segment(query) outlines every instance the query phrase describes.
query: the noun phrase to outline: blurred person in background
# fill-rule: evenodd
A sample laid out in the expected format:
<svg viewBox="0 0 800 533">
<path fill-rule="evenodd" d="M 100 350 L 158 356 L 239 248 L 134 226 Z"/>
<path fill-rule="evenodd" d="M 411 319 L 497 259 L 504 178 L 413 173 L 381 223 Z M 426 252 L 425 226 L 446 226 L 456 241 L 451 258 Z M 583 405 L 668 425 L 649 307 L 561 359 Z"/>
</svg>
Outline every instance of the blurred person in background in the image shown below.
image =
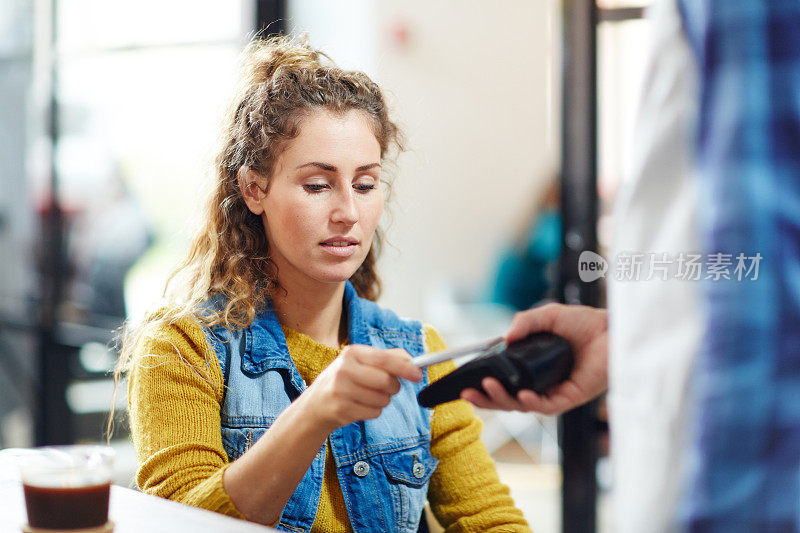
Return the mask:
<svg viewBox="0 0 800 533">
<path fill-rule="evenodd" d="M 556 288 L 556 277 L 561 248 L 560 188 L 558 176 L 554 176 L 543 197 L 526 216 L 512 243 L 501 250 L 490 288 L 489 301 L 505 305 L 517 311 L 527 309 L 545 299 L 554 297 Z"/>
<path fill-rule="evenodd" d="M 75 272 L 72 300 L 84 315 L 84 320 L 90 323 L 107 322 L 125 318 L 124 282 L 128 272 L 154 242 L 153 229 L 140 205 L 130 191 L 121 174 L 121 169 L 117 169 L 95 192 L 93 199 L 75 225 L 71 237 L 71 247 L 74 251 Z"/>
<path fill-rule="evenodd" d="M 654 5 L 650 15 L 656 32 L 640 106 L 632 176 L 621 192 L 616 209 L 615 250 L 678 254 L 701 250 L 706 257 L 729 261 L 727 275 L 716 276 L 707 263 L 696 283 L 673 278 L 610 283 L 610 396 L 616 531 L 798 531 L 800 525 L 800 411 L 795 407 L 800 396 L 800 160 L 800 6 L 796 0 L 661 0 Z M 508 335 L 510 340 L 536 330 L 551 330 L 572 340 L 579 360 L 571 379 L 541 397 L 528 390 L 511 399 L 497 382 L 484 382 L 487 395 L 465 390 L 464 397 L 481 407 L 560 412 L 584 403 L 604 387 L 608 347 L 605 311 L 553 305 L 517 315 Z M 738 257 L 751 258 L 745 278 L 736 274 Z"/>
<path fill-rule="evenodd" d="M 128 335 L 118 369 L 129 373 L 130 426 L 138 460 L 137 485 L 148 493 L 291 531 L 418 531 L 426 497 L 438 521 L 450 531 L 531 531 L 498 476 L 480 437 L 481 425 L 467 402 L 457 401 L 428 410 L 416 403 L 418 390 L 455 368 L 448 362 L 422 371 L 411 363 L 411 357 L 446 347 L 434 328 L 396 315 L 374 303 L 381 289 L 375 268 L 379 238 L 377 227 L 383 208 L 383 169 L 389 151 L 400 144 L 399 130 L 389 117 L 382 92 L 364 73 L 339 70 L 308 45 L 283 38 L 252 42 L 246 52 L 241 81 L 223 131 L 223 145 L 216 161 L 215 181 L 188 257 L 168 282 L 166 304 Z"/>
</svg>

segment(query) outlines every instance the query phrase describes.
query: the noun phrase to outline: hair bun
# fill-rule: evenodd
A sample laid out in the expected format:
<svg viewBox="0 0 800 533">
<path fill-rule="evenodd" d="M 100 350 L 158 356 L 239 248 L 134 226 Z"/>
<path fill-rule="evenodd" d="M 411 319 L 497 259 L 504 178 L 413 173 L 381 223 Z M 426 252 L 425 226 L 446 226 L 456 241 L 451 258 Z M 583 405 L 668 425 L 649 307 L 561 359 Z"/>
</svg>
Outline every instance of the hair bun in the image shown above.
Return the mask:
<svg viewBox="0 0 800 533">
<path fill-rule="evenodd" d="M 265 39 L 255 39 L 247 47 L 244 52 L 245 61 L 242 66 L 242 80 L 245 85 L 256 84 L 268 84 L 285 70 L 297 70 L 316 69 L 322 67 L 321 56 L 327 57 L 321 52 L 313 48 L 310 44 L 308 34 L 304 32 L 298 38 L 282 35 L 275 36 Z"/>
</svg>

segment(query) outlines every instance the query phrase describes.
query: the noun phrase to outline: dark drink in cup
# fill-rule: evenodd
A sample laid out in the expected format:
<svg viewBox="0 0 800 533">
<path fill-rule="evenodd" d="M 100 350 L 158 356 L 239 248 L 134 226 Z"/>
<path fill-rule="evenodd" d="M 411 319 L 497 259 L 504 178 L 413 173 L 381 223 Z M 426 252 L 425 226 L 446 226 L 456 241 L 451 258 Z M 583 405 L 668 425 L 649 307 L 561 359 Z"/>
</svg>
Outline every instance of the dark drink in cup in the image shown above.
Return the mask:
<svg viewBox="0 0 800 533">
<path fill-rule="evenodd" d="M 33 528 L 54 529 L 86 529 L 104 526 L 108 521 L 109 496 L 111 479 L 113 472 L 113 451 L 108 447 L 75 445 L 77 446 L 58 446 L 34 449 L 20 464 L 20 468 L 29 526 Z"/>
<path fill-rule="evenodd" d="M 23 484 L 29 526 L 40 528 L 57 529 L 73 529 L 97 527 L 105 524 L 108 520 L 108 508 L 110 488 L 110 483 L 101 485 L 71 488 L 58 488 L 40 487 Z"/>
</svg>

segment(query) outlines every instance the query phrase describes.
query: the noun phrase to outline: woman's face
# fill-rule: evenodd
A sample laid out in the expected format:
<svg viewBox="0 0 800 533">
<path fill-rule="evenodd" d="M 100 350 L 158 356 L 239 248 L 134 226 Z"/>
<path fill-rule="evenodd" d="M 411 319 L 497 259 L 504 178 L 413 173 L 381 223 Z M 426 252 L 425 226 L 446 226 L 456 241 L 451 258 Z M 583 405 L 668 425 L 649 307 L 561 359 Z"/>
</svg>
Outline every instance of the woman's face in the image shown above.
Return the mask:
<svg viewBox="0 0 800 533">
<path fill-rule="evenodd" d="M 261 202 L 264 209 L 262 217 L 270 248 L 270 256 L 278 268 L 279 281 L 284 287 L 311 281 L 333 283 L 345 281 L 353 275 L 368 254 L 383 208 L 383 195 L 380 183 L 380 147 L 364 111 L 351 110 L 339 115 L 323 110 L 312 113 L 301 121 L 299 134 L 278 157 L 268 191 Z"/>
</svg>

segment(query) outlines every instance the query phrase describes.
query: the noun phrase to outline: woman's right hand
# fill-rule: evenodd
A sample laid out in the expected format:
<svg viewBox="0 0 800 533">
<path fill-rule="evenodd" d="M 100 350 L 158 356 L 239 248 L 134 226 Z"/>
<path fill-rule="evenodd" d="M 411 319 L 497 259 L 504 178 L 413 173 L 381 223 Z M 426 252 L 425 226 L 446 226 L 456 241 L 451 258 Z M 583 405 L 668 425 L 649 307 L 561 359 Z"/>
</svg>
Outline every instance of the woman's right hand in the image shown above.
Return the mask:
<svg viewBox="0 0 800 533">
<path fill-rule="evenodd" d="M 411 363 L 411 357 L 405 350 L 399 349 L 384 350 L 362 345 L 347 345 L 338 357 L 324 370 L 301 396 L 312 419 L 328 432 L 355 421 L 377 418 L 390 402 L 392 396 L 400 390 L 400 377 L 415 382 L 422 380 L 422 370 Z"/>
<path fill-rule="evenodd" d="M 247 451 L 230 465 L 223 475 L 224 486 L 236 507 L 247 519 L 273 525 L 278 521 L 281 511 L 330 434 L 337 428 L 355 421 L 377 418 L 400 388 L 400 377 L 418 382 L 422 377 L 422 371 L 412 363 L 409 353 L 399 349 L 382 350 L 367 346 L 353 345 L 344 348 L 340 354 L 289 407 L 282 412 L 263 436 Z"/>
</svg>

